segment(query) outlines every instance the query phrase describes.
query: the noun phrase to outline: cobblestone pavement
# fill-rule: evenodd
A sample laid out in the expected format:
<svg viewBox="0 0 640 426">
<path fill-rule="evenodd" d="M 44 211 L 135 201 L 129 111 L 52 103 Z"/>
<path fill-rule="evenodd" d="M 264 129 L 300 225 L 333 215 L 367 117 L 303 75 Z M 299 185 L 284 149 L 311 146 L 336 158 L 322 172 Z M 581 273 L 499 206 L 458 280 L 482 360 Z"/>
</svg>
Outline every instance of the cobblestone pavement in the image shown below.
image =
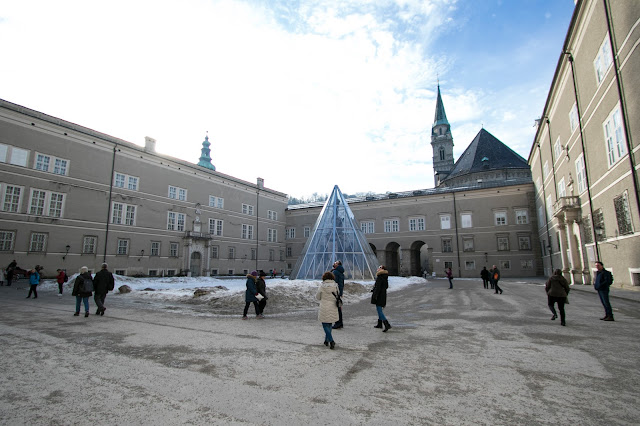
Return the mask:
<svg viewBox="0 0 640 426">
<path fill-rule="evenodd" d="M 376 319 L 375 308 L 366 300 L 345 305 L 345 329 L 334 331 L 336 350 L 326 349 L 316 310 L 267 312 L 267 319 L 242 321 L 239 315 L 218 315 L 201 307 L 147 301 L 133 295 L 108 295 L 106 316 L 73 317 L 74 297 L 41 291 L 37 300 L 25 299 L 27 286 L 0 287 L 0 424 L 58 425 L 205 424 L 323 425 L 332 424 L 535 425 L 539 424 L 616 425 L 639 424 L 640 374 L 637 363 L 640 349 L 640 292 L 612 289 L 615 322 L 599 321 L 604 313 L 597 296 L 590 286 L 576 287 L 569 297 L 566 328 L 551 320 L 541 279 L 500 281 L 505 294 L 497 295 L 474 280 L 455 280 L 451 291 L 446 280 L 436 279 L 389 294 L 386 313 L 393 327 L 387 334 L 373 328 Z"/>
</svg>

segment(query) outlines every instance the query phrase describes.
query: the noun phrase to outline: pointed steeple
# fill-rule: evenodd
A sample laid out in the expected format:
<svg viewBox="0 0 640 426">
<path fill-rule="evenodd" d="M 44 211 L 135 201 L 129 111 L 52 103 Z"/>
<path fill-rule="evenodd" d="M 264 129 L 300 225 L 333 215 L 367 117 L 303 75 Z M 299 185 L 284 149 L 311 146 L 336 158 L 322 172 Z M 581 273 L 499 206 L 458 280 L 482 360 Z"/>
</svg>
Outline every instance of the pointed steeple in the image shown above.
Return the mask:
<svg viewBox="0 0 640 426">
<path fill-rule="evenodd" d="M 198 165 L 215 171 L 216 170 L 215 166 L 211 162 L 212 160 L 210 156 L 210 143 L 208 139 L 208 131 L 205 138 L 202 144 L 201 155 L 199 159 Z"/>
<path fill-rule="evenodd" d="M 446 115 L 441 95 L 440 87 L 438 83 L 437 92 L 437 100 L 435 112 L 434 122 L 432 127 L 443 124 L 449 125 Z"/>
<path fill-rule="evenodd" d="M 324 272 L 330 271 L 334 262 L 340 260 L 344 269 L 345 278 L 371 280 L 376 278 L 377 264 L 377 259 L 338 186 L 336 185 L 326 202 L 303 249 L 302 253 L 290 275 L 290 279 L 321 279 Z"/>
</svg>

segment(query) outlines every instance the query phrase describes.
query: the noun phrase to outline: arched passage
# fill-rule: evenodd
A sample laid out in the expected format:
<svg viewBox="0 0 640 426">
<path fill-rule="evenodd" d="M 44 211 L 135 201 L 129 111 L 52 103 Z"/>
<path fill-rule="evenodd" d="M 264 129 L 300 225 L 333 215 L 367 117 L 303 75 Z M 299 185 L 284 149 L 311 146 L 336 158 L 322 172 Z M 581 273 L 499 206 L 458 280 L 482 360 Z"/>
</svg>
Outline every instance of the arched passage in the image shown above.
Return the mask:
<svg viewBox="0 0 640 426">
<path fill-rule="evenodd" d="M 377 250 L 376 246 L 370 243 L 369 244 L 369 245 L 374 254 L 377 258 Z"/>
<path fill-rule="evenodd" d="M 389 275 L 399 275 L 399 266 L 400 262 L 399 257 L 399 244 L 395 242 L 390 242 L 385 249 L 385 265 L 389 271 Z"/>
<path fill-rule="evenodd" d="M 426 244 L 422 241 L 415 241 L 410 248 L 409 271 L 410 275 L 415 276 L 422 276 L 423 269 L 428 269 L 427 264 L 428 260 L 422 258 L 422 249 Z"/>
</svg>

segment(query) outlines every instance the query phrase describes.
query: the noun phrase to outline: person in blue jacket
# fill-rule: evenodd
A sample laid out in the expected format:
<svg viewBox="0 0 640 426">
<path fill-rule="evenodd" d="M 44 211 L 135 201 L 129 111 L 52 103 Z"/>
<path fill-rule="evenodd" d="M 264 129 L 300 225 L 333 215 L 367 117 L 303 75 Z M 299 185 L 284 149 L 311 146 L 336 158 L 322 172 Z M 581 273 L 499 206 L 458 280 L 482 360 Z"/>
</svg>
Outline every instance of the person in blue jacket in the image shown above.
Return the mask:
<svg viewBox="0 0 640 426">
<path fill-rule="evenodd" d="M 258 271 L 253 271 L 247 275 L 246 287 L 245 298 L 245 306 L 242 319 L 244 320 L 248 319 L 247 314 L 250 304 L 253 303 L 255 308 L 256 318 L 260 318 L 260 313 L 257 296 L 258 292 L 256 284 L 258 275 Z"/>
<path fill-rule="evenodd" d="M 39 285 L 40 281 L 40 275 L 39 273 L 42 268 L 41 268 L 37 265 L 35 268 L 30 271 L 29 275 L 29 279 L 30 287 L 28 295 L 26 298 L 31 298 L 31 294 L 33 293 L 34 295 L 34 299 L 38 297 L 37 294 L 37 286 Z"/>
<path fill-rule="evenodd" d="M 339 291 L 339 296 L 342 297 L 344 288 L 344 267 L 342 266 L 342 262 L 338 260 L 338 261 L 334 262 L 333 267 L 331 271 L 334 276 L 334 281 L 337 283 Z M 343 328 L 343 320 L 342 307 L 338 307 L 339 320 L 333 325 L 332 329 L 339 329 Z"/>
<path fill-rule="evenodd" d="M 613 282 L 613 277 L 611 272 L 605 269 L 603 263 L 600 261 L 596 261 L 595 264 L 597 270 L 594 282 L 594 287 L 597 291 L 605 311 L 605 316 L 600 320 L 609 321 L 614 321 L 611 305 L 609 299 L 609 291 L 610 287 Z"/>
</svg>

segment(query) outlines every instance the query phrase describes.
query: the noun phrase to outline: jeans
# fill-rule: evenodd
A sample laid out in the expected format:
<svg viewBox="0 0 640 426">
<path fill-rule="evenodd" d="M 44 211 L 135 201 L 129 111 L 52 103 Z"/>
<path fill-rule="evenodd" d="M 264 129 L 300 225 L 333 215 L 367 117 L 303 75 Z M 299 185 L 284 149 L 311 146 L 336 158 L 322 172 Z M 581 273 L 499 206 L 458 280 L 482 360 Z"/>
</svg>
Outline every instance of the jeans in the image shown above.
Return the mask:
<svg viewBox="0 0 640 426">
<path fill-rule="evenodd" d="M 383 307 L 381 306 L 377 306 L 376 304 L 376 307 L 378 315 L 378 319 L 384 321 L 388 320 L 387 319 L 383 312 Z"/>
<path fill-rule="evenodd" d="M 37 284 L 31 284 L 30 287 L 29 292 L 27 297 L 31 297 L 32 292 L 34 294 L 34 298 L 37 298 Z"/>
<path fill-rule="evenodd" d="M 106 294 L 101 294 L 95 293 L 94 296 L 94 301 L 97 306 L 100 310 L 104 308 L 104 303 L 106 296 Z"/>
<path fill-rule="evenodd" d="M 598 294 L 600 298 L 602 304 L 605 309 L 605 313 L 607 317 L 608 316 L 612 317 L 612 310 L 611 305 L 609 299 L 609 291 L 608 289 L 606 290 L 598 290 Z"/>
<path fill-rule="evenodd" d="M 76 312 L 80 312 L 81 300 L 84 304 L 85 310 L 88 314 L 89 310 L 89 298 L 87 297 L 76 296 Z"/>
<path fill-rule="evenodd" d="M 243 317 L 246 317 L 250 304 L 253 303 L 255 308 L 256 315 L 257 317 L 260 313 L 259 307 L 257 301 L 253 302 L 246 302 L 243 314 Z"/>
<path fill-rule="evenodd" d="M 448 278 L 450 286 L 449 288 L 453 288 L 452 279 L 453 278 Z"/>
<path fill-rule="evenodd" d="M 323 321 L 322 325 L 325 333 L 325 341 L 329 342 L 333 342 L 332 333 L 332 323 L 324 323 Z"/>
<path fill-rule="evenodd" d="M 561 322 L 565 322 L 565 313 L 564 306 L 566 302 L 566 297 L 558 297 L 548 296 L 548 305 L 550 309 L 554 316 L 557 316 L 556 311 L 553 305 L 557 302 L 560 315 Z"/>
</svg>

